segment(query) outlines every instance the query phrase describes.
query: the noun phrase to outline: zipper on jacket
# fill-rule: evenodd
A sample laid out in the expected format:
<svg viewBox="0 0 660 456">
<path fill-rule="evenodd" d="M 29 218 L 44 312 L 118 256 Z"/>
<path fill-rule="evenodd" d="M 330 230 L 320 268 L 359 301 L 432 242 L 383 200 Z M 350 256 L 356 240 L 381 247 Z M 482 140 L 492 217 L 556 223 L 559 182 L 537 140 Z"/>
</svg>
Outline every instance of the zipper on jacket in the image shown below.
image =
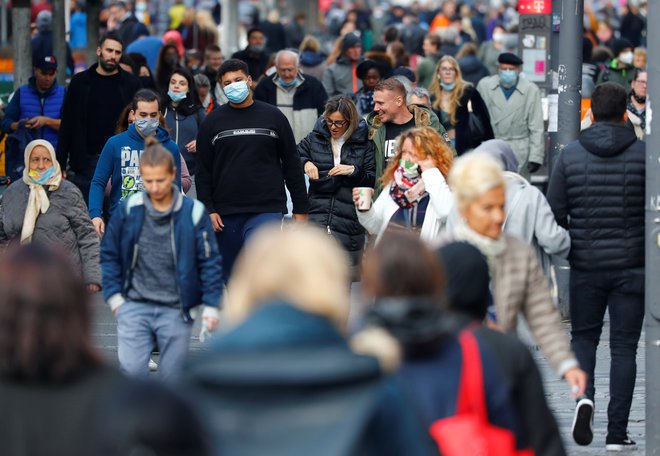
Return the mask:
<svg viewBox="0 0 660 456">
<path fill-rule="evenodd" d="M 210 246 L 208 239 L 208 233 L 205 231 L 202 232 L 204 244 L 205 256 L 206 258 L 210 258 L 211 255 L 211 251 Z"/>
<path fill-rule="evenodd" d="M 335 197 L 333 196 L 331 203 L 327 225 L 327 234 L 330 235 L 332 235 L 330 225 L 331 227 L 331 222 L 333 214 L 334 203 L 335 201 Z"/>
<path fill-rule="evenodd" d="M 178 282 L 176 278 L 176 272 L 178 271 L 177 260 L 177 255 L 175 242 L 174 229 L 174 214 L 171 214 L 170 223 L 170 238 L 172 250 L 175 272 L 175 285 L 180 301 L 180 313 L 182 318 L 184 322 L 189 322 L 191 319 L 187 315 L 183 307 L 183 301 L 180 289 Z"/>
<path fill-rule="evenodd" d="M 131 261 L 130 269 L 126 275 L 124 282 L 124 290 L 127 291 L 129 286 L 129 277 L 131 277 L 136 265 L 138 257 L 138 250 L 139 245 L 136 241 L 134 245 L 133 255 Z M 139 235 L 138 238 L 139 240 Z"/>
</svg>

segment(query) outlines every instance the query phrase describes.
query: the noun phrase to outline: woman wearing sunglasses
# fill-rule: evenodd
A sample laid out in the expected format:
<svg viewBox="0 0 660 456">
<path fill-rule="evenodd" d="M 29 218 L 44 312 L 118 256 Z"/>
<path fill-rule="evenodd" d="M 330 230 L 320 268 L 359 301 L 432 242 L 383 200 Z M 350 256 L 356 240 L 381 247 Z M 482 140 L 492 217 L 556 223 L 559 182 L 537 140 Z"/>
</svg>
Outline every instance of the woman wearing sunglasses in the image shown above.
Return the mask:
<svg viewBox="0 0 660 456">
<path fill-rule="evenodd" d="M 375 158 L 373 144 L 368 138 L 368 129 L 365 121 L 360 119 L 355 104 L 348 96 L 335 96 L 327 101 L 323 115 L 317 120 L 314 130 L 298 144 L 298 150 L 305 173 L 309 179 L 309 220 L 322 226 L 341 243 L 350 255 L 354 266 L 358 266 L 364 244 L 364 229 L 358 221 L 352 197 L 352 188 L 357 187 L 373 187 L 375 182 Z"/>
</svg>

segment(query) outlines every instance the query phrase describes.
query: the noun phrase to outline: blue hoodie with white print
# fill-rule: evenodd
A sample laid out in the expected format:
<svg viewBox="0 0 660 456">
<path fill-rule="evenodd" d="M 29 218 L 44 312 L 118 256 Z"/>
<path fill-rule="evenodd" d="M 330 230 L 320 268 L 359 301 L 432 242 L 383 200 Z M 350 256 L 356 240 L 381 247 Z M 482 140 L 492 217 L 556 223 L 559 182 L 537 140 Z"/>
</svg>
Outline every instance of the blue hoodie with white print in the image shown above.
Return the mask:
<svg viewBox="0 0 660 456">
<path fill-rule="evenodd" d="M 89 203 L 89 212 L 91 218 L 103 216 L 103 203 L 106 185 L 110 177 L 112 186 L 109 199 L 109 214 L 112 214 L 121 201 L 132 194 L 144 190 L 139 168 L 139 160 L 144 148 L 145 140 L 137 131 L 134 124 L 130 124 L 128 130 L 109 138 L 102 151 L 90 186 Z M 176 183 L 181 189 L 181 160 L 177 144 L 171 139 L 168 131 L 159 126 L 155 134 L 157 141 L 172 154 L 176 168 Z"/>
</svg>

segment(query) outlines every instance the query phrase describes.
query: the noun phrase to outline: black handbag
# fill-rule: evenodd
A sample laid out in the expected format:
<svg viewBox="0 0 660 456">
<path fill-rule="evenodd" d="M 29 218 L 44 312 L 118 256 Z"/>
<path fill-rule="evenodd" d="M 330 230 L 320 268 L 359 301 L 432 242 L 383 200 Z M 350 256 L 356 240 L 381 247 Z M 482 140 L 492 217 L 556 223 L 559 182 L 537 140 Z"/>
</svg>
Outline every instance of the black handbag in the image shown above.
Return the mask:
<svg viewBox="0 0 660 456">
<path fill-rule="evenodd" d="M 468 127 L 470 131 L 472 142 L 473 147 L 475 147 L 482 143 L 485 139 L 486 134 L 484 125 L 481 119 L 473 112 L 471 100 L 467 104 L 468 110 Z"/>
</svg>

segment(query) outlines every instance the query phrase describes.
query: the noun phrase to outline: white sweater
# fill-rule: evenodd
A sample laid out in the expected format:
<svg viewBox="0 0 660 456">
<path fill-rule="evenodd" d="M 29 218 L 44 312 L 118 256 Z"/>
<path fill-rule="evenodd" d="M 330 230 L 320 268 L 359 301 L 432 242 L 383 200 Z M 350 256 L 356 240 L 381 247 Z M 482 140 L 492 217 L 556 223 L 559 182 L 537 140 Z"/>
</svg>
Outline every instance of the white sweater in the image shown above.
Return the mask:
<svg viewBox="0 0 660 456">
<path fill-rule="evenodd" d="M 420 239 L 429 242 L 435 240 L 444 230 L 447 217 L 454 205 L 453 196 L 446 181 L 438 168 L 432 168 L 422 172 L 422 179 L 429 194 L 430 199 L 420 233 Z M 395 214 L 399 207 L 389 194 L 388 188 L 384 186 L 384 189 L 368 211 L 364 212 L 357 211 L 358 219 L 364 228 L 371 234 L 377 234 L 377 243 L 387 228 L 391 217 Z"/>
</svg>

